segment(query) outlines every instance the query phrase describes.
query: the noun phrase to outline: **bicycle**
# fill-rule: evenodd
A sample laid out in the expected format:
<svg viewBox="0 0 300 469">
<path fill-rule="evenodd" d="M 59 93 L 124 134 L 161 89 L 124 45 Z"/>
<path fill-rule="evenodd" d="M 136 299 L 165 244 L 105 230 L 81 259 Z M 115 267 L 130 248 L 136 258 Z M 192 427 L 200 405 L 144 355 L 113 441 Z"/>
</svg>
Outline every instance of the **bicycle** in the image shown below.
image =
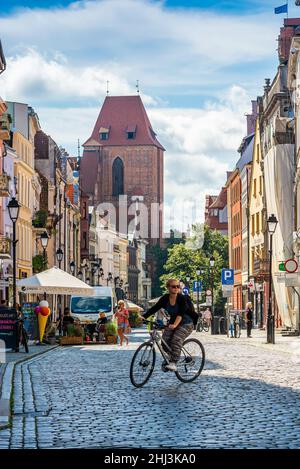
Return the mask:
<svg viewBox="0 0 300 469">
<path fill-rule="evenodd" d="M 163 345 L 171 353 L 171 349 L 158 332 L 163 330 L 166 326 L 154 321 L 143 320 L 145 324 L 149 324 L 153 327 L 150 331 L 150 340 L 140 345 L 134 354 L 131 362 L 130 371 L 130 378 L 131 382 L 135 387 L 139 388 L 145 385 L 148 381 L 153 373 L 156 361 L 156 353 L 155 346 L 158 348 L 164 360 L 162 364 L 162 371 L 166 372 L 169 371 L 165 366 L 171 362 L 168 353 L 164 350 Z M 184 341 L 179 361 L 177 363 L 177 370 L 175 374 L 180 381 L 187 383 L 194 381 L 202 372 L 205 362 L 205 351 L 203 346 L 199 340 L 193 338 L 189 338 Z"/>
<path fill-rule="evenodd" d="M 28 335 L 24 327 L 24 319 L 20 318 L 18 319 L 17 320 L 17 343 L 16 352 L 20 351 L 19 350 L 19 344 L 21 343 L 22 346 L 24 346 L 26 354 L 27 353 L 29 353 L 28 342 Z"/>
<path fill-rule="evenodd" d="M 199 332 L 203 332 L 201 331 L 208 332 L 210 327 L 209 323 L 207 323 L 206 319 L 200 317 L 197 323 L 196 330 Z"/>
</svg>

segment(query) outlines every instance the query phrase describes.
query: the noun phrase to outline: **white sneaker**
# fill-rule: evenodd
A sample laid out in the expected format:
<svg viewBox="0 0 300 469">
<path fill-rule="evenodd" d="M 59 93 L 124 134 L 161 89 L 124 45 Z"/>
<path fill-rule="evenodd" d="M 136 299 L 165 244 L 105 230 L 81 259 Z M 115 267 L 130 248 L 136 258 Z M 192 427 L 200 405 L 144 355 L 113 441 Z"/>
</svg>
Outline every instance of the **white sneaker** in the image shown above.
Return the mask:
<svg viewBox="0 0 300 469">
<path fill-rule="evenodd" d="M 165 368 L 171 371 L 177 371 L 177 367 L 175 362 L 170 362 L 169 364 L 165 365 Z"/>
</svg>

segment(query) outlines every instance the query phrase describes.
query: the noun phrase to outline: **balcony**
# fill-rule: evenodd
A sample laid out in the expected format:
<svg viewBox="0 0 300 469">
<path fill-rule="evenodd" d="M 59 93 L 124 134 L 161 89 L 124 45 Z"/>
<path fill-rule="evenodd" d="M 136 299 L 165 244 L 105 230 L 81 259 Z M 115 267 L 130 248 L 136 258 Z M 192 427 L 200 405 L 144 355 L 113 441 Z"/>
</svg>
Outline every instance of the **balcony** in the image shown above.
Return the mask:
<svg viewBox="0 0 300 469">
<path fill-rule="evenodd" d="M 35 213 L 33 220 L 32 218 L 32 224 L 34 228 L 46 228 L 48 215 L 47 211 L 43 210 L 41 210 Z"/>
<path fill-rule="evenodd" d="M 9 185 L 10 179 L 11 179 L 9 175 L 5 173 L 1 174 L 0 175 L 0 197 L 6 197 L 10 195 L 9 189 Z"/>
<path fill-rule="evenodd" d="M 11 239 L 4 236 L 0 236 L 0 259 L 10 259 L 11 257 Z"/>
</svg>

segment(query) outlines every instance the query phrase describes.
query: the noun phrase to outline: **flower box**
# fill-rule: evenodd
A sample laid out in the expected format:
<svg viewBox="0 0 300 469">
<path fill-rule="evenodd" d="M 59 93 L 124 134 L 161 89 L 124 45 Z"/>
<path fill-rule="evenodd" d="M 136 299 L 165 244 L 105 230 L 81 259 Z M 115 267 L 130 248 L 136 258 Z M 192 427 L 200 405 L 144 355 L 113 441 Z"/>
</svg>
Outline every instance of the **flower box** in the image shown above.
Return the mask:
<svg viewBox="0 0 300 469">
<path fill-rule="evenodd" d="M 109 344 L 116 344 L 117 342 L 117 336 L 113 335 L 115 336 L 106 336 L 106 343 Z"/>
<path fill-rule="evenodd" d="M 63 336 L 65 337 L 61 337 L 60 341 L 60 345 L 83 345 L 83 337 L 69 336 Z"/>
</svg>

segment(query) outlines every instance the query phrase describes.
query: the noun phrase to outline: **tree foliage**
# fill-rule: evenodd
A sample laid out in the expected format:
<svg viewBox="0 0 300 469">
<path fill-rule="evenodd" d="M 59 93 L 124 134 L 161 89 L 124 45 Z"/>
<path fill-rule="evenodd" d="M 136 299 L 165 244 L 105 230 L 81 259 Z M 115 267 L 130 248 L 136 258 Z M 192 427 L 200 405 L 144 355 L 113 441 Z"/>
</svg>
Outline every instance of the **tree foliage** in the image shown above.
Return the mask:
<svg viewBox="0 0 300 469">
<path fill-rule="evenodd" d="M 197 225 L 194 230 L 194 237 L 198 232 L 202 239 L 194 239 L 192 245 L 189 243 L 182 243 L 169 246 L 167 250 L 167 258 L 164 264 L 164 273 L 160 276 L 161 288 L 163 288 L 167 279 L 173 277 L 181 280 L 186 283 L 186 276 L 189 275 L 192 281 L 196 279 L 196 269 L 201 268 L 204 273 L 200 276 L 203 281 L 203 291 L 214 286 L 214 300 L 215 312 L 222 312 L 225 302 L 222 297 L 221 284 L 221 272 L 222 268 L 228 267 L 228 238 L 215 230 L 211 230 L 206 226 L 201 229 Z M 213 269 L 210 268 L 210 258 L 212 255 L 215 259 L 215 264 Z"/>
</svg>

